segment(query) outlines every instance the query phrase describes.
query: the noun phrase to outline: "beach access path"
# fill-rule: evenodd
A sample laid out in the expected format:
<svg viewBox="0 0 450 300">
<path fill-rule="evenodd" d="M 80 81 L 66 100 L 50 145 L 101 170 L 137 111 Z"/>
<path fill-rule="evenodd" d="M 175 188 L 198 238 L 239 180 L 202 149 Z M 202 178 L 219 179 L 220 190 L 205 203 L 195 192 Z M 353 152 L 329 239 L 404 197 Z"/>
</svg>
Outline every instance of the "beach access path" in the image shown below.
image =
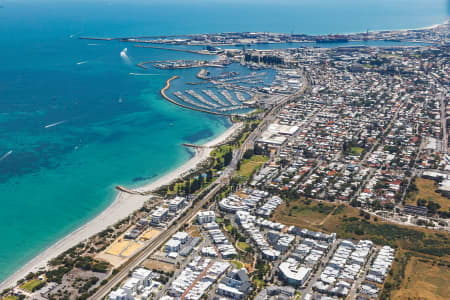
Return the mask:
<svg viewBox="0 0 450 300">
<path fill-rule="evenodd" d="M 30 272 L 35 272 L 42 268 L 46 267 L 48 261 L 81 242 L 96 234 L 110 226 L 125 218 L 135 211 L 141 208 L 151 195 L 132 194 L 123 192 L 118 192 L 114 202 L 97 216 L 82 226 L 60 240 L 35 257 L 4 281 L 0 283 L 0 291 L 7 288 L 15 286 L 17 281 L 23 278 Z M 155 190 L 164 185 L 167 185 L 191 171 L 208 158 L 215 145 L 222 144 L 243 127 L 243 123 L 235 123 L 222 134 L 210 141 L 204 144 L 205 148 L 197 148 L 195 154 L 191 159 L 181 166 L 158 179 L 136 189 L 141 193 L 147 193 Z"/>
</svg>

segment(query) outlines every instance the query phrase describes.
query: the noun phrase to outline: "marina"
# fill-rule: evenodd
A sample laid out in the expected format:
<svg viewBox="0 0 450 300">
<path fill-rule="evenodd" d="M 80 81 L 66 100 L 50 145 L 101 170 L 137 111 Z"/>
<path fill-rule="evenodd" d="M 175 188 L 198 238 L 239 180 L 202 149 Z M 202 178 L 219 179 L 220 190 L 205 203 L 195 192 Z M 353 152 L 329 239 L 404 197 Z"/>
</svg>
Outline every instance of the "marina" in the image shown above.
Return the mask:
<svg viewBox="0 0 450 300">
<path fill-rule="evenodd" d="M 223 106 L 224 106 L 228 105 L 220 99 L 212 90 L 202 90 L 203 93 L 207 95 L 212 99 L 218 103 Z"/>
<path fill-rule="evenodd" d="M 165 87 L 161 89 L 160 93 L 163 97 L 163 98 L 172 103 L 178 106 L 189 109 L 201 112 L 203 112 L 216 115 L 231 116 L 235 115 L 240 116 L 240 114 L 227 114 L 219 112 L 209 110 L 195 107 L 191 107 L 178 102 L 174 100 L 167 96 L 166 91 L 170 88 L 170 84 L 172 80 L 179 78 L 180 77 L 176 76 L 176 75 L 167 80 Z"/>
<path fill-rule="evenodd" d="M 158 180 L 182 167 L 181 175 L 197 164 L 198 158 L 186 165 L 193 152 L 180 146 L 184 143 L 197 144 L 218 135 L 230 126 L 229 116 L 249 114 L 254 108 L 260 112 L 275 106 L 278 101 L 299 85 L 292 76 L 282 75 L 276 83 L 273 78 L 284 71 L 273 65 L 246 60 L 245 53 L 263 58 L 265 54 L 254 50 L 281 48 L 309 48 L 313 52 L 310 56 L 296 55 L 305 67 L 329 67 L 314 61 L 325 61 L 322 48 L 343 46 L 343 43 L 316 43 L 317 36 L 347 32 L 363 32 L 349 35 L 344 46 L 380 47 L 413 46 L 422 40 L 438 47 L 438 36 L 429 34 L 423 30 L 411 31 L 366 32 L 366 28 L 373 30 L 425 27 L 442 21 L 442 16 L 425 1 L 423 5 L 400 5 L 393 2 L 380 9 L 361 9 L 358 0 L 350 3 L 315 4 L 297 11 L 275 2 L 271 5 L 261 3 L 225 5 L 215 8 L 213 3 L 194 5 L 179 0 L 181 8 L 168 3 L 147 1 L 95 1 L 83 3 L 61 1 L 53 3 L 9 2 L 0 9 L 6 16 L 0 20 L 5 61 L 2 65 L 2 146 L 0 153 L 2 202 L 5 208 L 1 213 L 3 242 L 0 257 L 0 281 L 5 280 L 1 288 L 21 286 L 17 281 L 45 266 L 47 261 L 119 221 L 140 208 L 151 197 L 125 193 L 114 188 L 118 185 L 139 192 L 139 186 L 155 180 L 154 188 L 171 183 Z M 75 268 L 63 277 L 61 284 L 53 282 L 59 266 L 48 266 L 49 276 L 43 275 L 46 286 L 34 295 L 49 299 L 68 295 L 70 299 L 86 296 L 76 288 L 88 293 L 119 283 L 109 280 L 112 269 L 103 274 Z M 407 70 L 402 64 L 417 61 L 413 55 L 409 60 L 392 57 L 388 54 L 388 61 L 399 62 L 400 70 Z M 223 81 L 219 80 L 242 76 L 261 70 L 269 75 Z M 189 88 L 217 107 L 208 106 L 186 93 Z M 336 64 L 345 66 L 354 55 L 348 50 Z M 422 67 L 435 70 L 436 60 L 410 70 L 422 73 Z M 407 90 L 421 82 L 407 79 L 399 85 Z M 129 62 L 119 56 L 124 47 L 128 47 Z M 237 105 L 233 105 L 220 91 L 226 89 Z M 214 54 L 229 61 L 232 65 L 216 62 Z M 196 79 L 196 74 L 201 68 L 205 68 L 205 77 Z M 68 120 L 66 124 L 45 127 L 61 120 Z M 198 60 L 191 65 L 176 64 L 183 61 Z M 99 281 L 93 285 L 87 284 L 93 275 Z M 87 256 L 80 256 L 82 262 L 94 255 L 86 252 Z M 222 103 L 209 94 L 203 90 L 210 90 Z M 203 50 L 211 51 L 211 55 L 202 55 Z M 176 93 L 193 103 L 184 102 Z M 430 71 L 423 78 L 435 76 Z M 313 11 L 320 13 L 320 19 L 314 16 Z M 324 99 L 308 99 L 319 103 Z M 92 244 L 97 250 L 104 246 Z M 338 67 L 336 76 L 343 73 Z M 315 75 L 306 69 L 307 76 Z M 206 47 L 215 47 L 216 53 Z M 209 150 L 200 150 L 200 156 Z"/>
<path fill-rule="evenodd" d="M 229 91 L 227 90 L 221 90 L 220 93 L 226 98 L 228 102 L 235 106 L 239 104 L 234 100 L 233 100 L 231 95 Z"/>
<path fill-rule="evenodd" d="M 210 102 L 205 99 L 201 95 L 197 94 L 194 90 L 187 90 L 186 93 L 192 96 L 198 100 L 199 101 L 209 106 L 216 108 L 218 107 L 218 105 Z"/>
<path fill-rule="evenodd" d="M 191 100 L 185 95 L 181 92 L 179 91 L 177 91 L 173 94 L 183 101 L 192 105 L 195 107 L 200 107 L 206 109 L 211 109 L 211 107 L 200 104 L 195 102 Z"/>
</svg>

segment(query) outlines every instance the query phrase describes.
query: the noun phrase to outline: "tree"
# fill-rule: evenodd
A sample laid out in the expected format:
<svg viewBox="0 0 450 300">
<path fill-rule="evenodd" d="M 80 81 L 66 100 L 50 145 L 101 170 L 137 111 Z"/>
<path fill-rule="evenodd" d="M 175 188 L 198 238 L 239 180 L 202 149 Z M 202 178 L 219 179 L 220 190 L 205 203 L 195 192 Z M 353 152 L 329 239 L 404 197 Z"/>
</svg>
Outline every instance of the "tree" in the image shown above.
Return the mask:
<svg viewBox="0 0 450 300">
<path fill-rule="evenodd" d="M 375 201 L 373 205 L 373 208 L 376 210 L 380 210 L 382 207 L 379 201 Z"/>
<path fill-rule="evenodd" d="M 427 207 L 430 213 L 435 214 L 433 213 L 437 213 L 435 212 L 441 208 L 441 206 L 439 204 L 432 201 L 428 201 L 428 203 Z"/>
<path fill-rule="evenodd" d="M 262 148 L 257 144 L 255 144 L 253 151 L 254 154 L 257 155 L 262 155 L 264 152 Z"/>
<path fill-rule="evenodd" d="M 384 208 L 387 210 L 393 210 L 394 208 L 394 204 L 392 203 L 388 203 L 384 205 Z"/>
<path fill-rule="evenodd" d="M 244 159 L 248 159 L 252 157 L 254 153 L 254 151 L 250 149 L 246 151 L 243 156 Z"/>
<path fill-rule="evenodd" d="M 186 182 L 185 187 L 185 192 L 188 194 L 192 193 L 191 192 L 191 187 L 190 180 L 189 178 Z"/>
<path fill-rule="evenodd" d="M 227 166 L 229 165 L 232 159 L 232 150 L 230 150 L 226 152 L 224 156 L 224 165 Z"/>
<path fill-rule="evenodd" d="M 287 166 L 289 162 L 287 159 L 284 158 L 280 160 L 280 165 L 283 167 Z"/>
<path fill-rule="evenodd" d="M 206 173 L 207 177 L 206 175 L 206 180 L 207 182 L 211 182 L 212 180 L 212 171 L 210 170 L 209 169 Z"/>
<path fill-rule="evenodd" d="M 361 206 L 359 201 L 355 200 L 357 199 L 353 199 L 350 201 L 350 205 L 353 207 L 357 207 Z"/>
<path fill-rule="evenodd" d="M 417 203 L 417 206 L 426 206 L 427 202 L 427 200 L 423 199 L 418 199 L 416 203 Z"/>
</svg>

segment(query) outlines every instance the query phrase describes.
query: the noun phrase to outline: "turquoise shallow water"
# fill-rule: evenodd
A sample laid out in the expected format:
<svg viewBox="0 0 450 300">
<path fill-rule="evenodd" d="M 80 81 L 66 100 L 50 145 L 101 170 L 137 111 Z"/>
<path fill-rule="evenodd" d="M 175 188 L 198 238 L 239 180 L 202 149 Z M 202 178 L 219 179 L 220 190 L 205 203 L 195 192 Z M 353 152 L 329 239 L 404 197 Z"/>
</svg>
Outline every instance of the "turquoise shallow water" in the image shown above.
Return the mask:
<svg viewBox="0 0 450 300">
<path fill-rule="evenodd" d="M 399 1 L 394 4 L 389 1 L 338 1 L 303 1 L 299 4 L 284 4 L 280 5 L 230 2 L 230 4 L 194 1 L 190 4 L 180 1 L 152 2 L 135 0 L 131 2 L 117 1 L 64 2 L 39 0 L 35 1 L 0 2 L 0 53 L 2 60 L 0 67 L 0 157 L 9 151 L 13 153 L 0 161 L 0 280 L 5 278 L 38 253 L 97 214 L 114 199 L 114 185 L 138 186 L 159 176 L 187 161 L 191 154 L 180 145 L 184 142 L 194 143 L 217 136 L 230 125 L 226 119 L 185 110 L 167 103 L 159 96 L 159 90 L 168 78 L 178 72 L 148 69 L 147 73 L 153 76 L 134 76 L 129 73 L 144 73 L 134 65 L 139 61 L 180 58 L 193 59 L 196 55 L 149 49 L 137 49 L 115 42 L 90 42 L 76 39 L 81 35 L 117 36 L 230 31 L 265 31 L 319 33 L 330 33 L 427 26 L 443 21 L 449 12 L 445 1 Z M 127 46 L 129 59 L 122 59 L 119 54 Z M 58 122 L 63 122 L 56 126 L 44 127 Z"/>
</svg>

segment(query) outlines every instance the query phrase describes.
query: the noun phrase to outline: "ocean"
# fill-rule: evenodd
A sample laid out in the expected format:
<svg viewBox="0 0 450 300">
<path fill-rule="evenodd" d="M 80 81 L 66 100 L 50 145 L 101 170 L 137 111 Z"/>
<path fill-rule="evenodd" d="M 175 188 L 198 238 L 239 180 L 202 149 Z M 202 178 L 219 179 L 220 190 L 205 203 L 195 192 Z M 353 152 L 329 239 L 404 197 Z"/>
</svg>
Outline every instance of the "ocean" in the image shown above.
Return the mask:
<svg viewBox="0 0 450 300">
<path fill-rule="evenodd" d="M 407 1 L 367 0 L 282 1 L 276 5 L 267 1 L 161 1 L 120 0 L 104 1 L 55 1 L 48 0 L 24 1 L 0 1 L 0 166 L 0 282 L 40 252 L 102 211 L 113 201 L 117 184 L 136 187 L 159 177 L 187 161 L 193 155 L 180 145 L 185 142 L 201 143 L 222 133 L 230 124 L 226 118 L 186 110 L 164 101 L 158 93 L 166 80 L 178 72 L 149 69 L 144 72 L 135 65 L 144 60 L 195 59 L 203 56 L 153 49 L 135 49 L 130 44 L 79 40 L 78 36 L 129 36 L 240 31 L 264 31 L 318 34 L 357 32 L 369 30 L 412 28 L 434 25 L 448 18 L 448 1 L 412 0 Z M 150 76 L 137 76 L 132 73 L 146 73 Z M 120 55 L 124 48 L 128 49 L 125 56 Z"/>
</svg>

